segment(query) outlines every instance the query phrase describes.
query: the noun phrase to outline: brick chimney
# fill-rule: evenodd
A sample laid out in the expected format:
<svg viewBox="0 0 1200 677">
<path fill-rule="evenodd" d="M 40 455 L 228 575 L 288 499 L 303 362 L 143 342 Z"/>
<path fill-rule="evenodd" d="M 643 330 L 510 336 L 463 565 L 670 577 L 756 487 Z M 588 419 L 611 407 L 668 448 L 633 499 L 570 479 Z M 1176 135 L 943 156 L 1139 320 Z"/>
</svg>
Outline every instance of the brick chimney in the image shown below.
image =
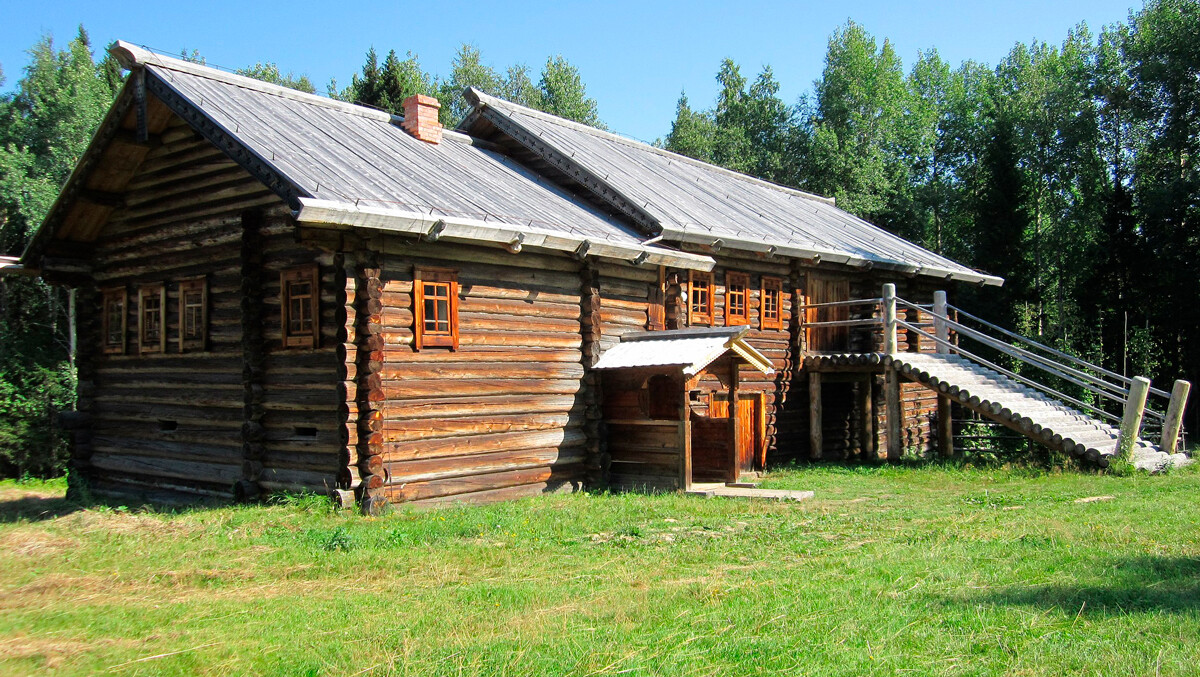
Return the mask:
<svg viewBox="0 0 1200 677">
<path fill-rule="evenodd" d="M 420 94 L 407 97 L 403 102 L 404 120 L 401 127 L 417 139 L 433 144 L 437 144 L 441 142 L 443 128 L 439 121 L 439 115 L 440 103 L 437 98 Z"/>
</svg>

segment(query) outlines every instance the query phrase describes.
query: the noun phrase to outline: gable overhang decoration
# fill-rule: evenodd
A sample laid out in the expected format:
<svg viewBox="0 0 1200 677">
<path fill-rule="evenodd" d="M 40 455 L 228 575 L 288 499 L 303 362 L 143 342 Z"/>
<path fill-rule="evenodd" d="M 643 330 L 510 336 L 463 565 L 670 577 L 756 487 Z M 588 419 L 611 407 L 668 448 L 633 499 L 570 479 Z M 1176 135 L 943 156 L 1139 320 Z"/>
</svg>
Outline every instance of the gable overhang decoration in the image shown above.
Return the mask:
<svg viewBox="0 0 1200 677">
<path fill-rule="evenodd" d="M 732 352 L 752 367 L 766 375 L 771 375 L 775 371 L 768 358 L 750 344 L 745 338 L 749 331 L 748 327 L 722 327 L 646 332 L 623 335 L 620 342 L 603 353 L 593 368 L 599 370 L 662 368 L 677 368 L 687 377 L 694 377 L 725 354 Z"/>
</svg>

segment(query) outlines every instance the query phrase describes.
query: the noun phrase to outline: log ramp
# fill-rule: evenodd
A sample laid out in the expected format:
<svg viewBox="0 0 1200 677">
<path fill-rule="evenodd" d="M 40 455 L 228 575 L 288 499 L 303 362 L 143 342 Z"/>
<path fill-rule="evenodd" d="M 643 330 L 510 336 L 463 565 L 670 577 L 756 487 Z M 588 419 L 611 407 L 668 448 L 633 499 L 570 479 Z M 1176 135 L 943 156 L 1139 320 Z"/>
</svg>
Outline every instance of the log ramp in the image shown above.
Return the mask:
<svg viewBox="0 0 1200 677">
<path fill-rule="evenodd" d="M 921 353 L 901 353 L 894 355 L 858 355 L 826 356 L 847 363 L 880 364 L 907 379 L 949 397 L 962 406 L 1000 423 L 1053 450 L 1062 451 L 1083 462 L 1094 466 L 1107 467 L 1118 454 L 1119 429 L 1090 417 L 1006 376 L 958 355 Z M 1130 460 L 1135 468 L 1155 472 L 1188 464 L 1192 460 L 1182 453 L 1168 454 L 1150 442 L 1139 440 L 1133 448 Z"/>
</svg>

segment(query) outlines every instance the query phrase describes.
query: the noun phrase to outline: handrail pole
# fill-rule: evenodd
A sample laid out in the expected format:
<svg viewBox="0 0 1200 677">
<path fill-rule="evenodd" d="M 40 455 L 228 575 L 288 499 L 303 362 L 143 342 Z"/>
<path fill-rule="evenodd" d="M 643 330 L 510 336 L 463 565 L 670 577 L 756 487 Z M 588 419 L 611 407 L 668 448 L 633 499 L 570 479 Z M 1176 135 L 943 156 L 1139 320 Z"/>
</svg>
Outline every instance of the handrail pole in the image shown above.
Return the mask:
<svg viewBox="0 0 1200 677">
<path fill-rule="evenodd" d="M 1118 446 L 1118 457 L 1128 461 L 1132 456 L 1132 452 L 1137 443 L 1144 414 L 1145 406 L 1150 386 L 1150 380 L 1144 377 L 1134 377 L 1133 382 L 1130 387 L 1122 421 Z"/>
<path fill-rule="evenodd" d="M 1106 418 L 1115 422 L 1120 422 L 1119 418 L 1082 401 L 1076 399 L 1038 382 L 1028 379 L 964 349 L 960 346 L 952 346 L 951 350 L 978 363 L 1014 380 L 1051 396 L 1055 399 L 1075 406 L 1100 418 Z M 936 341 L 936 337 L 904 321 L 897 321 L 900 326 Z"/>
<path fill-rule="evenodd" d="M 1182 427 L 1183 415 L 1191 386 L 1190 382 L 1181 379 L 1175 381 L 1172 391 L 1160 442 L 1161 450 L 1169 454 L 1174 454 L 1177 450 L 1179 434 Z"/>
<path fill-rule="evenodd" d="M 897 328 L 896 288 L 894 283 L 884 283 L 883 288 L 884 328 L 884 354 L 893 355 L 898 353 Z"/>
<path fill-rule="evenodd" d="M 947 346 L 949 342 L 949 328 L 945 320 L 948 319 L 948 312 L 947 293 L 943 290 L 934 291 L 934 300 L 932 312 L 934 318 L 935 332 L 936 336 L 947 343 L 937 342 L 935 349 L 938 354 L 948 354 L 949 350 Z"/>
</svg>

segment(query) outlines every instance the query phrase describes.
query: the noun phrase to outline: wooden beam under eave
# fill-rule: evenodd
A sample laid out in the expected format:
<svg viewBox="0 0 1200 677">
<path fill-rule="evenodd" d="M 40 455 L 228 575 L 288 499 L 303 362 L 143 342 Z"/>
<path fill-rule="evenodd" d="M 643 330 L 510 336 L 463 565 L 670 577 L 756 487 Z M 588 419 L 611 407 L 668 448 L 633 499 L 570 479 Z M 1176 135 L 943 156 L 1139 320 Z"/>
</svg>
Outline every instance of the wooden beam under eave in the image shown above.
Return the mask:
<svg viewBox="0 0 1200 677">
<path fill-rule="evenodd" d="M 122 194 L 113 192 L 90 189 L 82 189 L 79 193 L 78 199 L 85 201 L 98 206 L 117 209 L 126 207 L 125 199 Z"/>
<path fill-rule="evenodd" d="M 125 129 L 119 129 L 113 138 L 113 143 L 140 148 L 148 150 L 161 146 L 163 142 L 161 134 L 149 134 L 145 142 L 138 139 L 136 130 Z"/>
</svg>

